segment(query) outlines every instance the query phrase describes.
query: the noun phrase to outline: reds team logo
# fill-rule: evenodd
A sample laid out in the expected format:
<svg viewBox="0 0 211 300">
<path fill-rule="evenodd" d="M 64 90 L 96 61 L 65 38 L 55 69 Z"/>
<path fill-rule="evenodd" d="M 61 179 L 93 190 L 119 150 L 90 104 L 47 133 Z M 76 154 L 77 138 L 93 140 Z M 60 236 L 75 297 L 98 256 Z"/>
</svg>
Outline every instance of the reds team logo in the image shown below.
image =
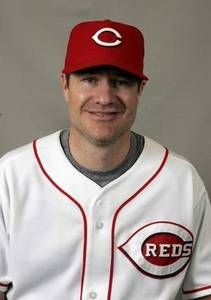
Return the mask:
<svg viewBox="0 0 211 300">
<path fill-rule="evenodd" d="M 154 222 L 156 223 L 151 223 L 139 229 L 122 245 L 119 248 L 134 265 L 137 269 L 146 275 L 155 278 L 160 279 L 174 276 L 182 271 L 186 267 L 190 260 L 192 252 L 193 242 L 193 236 L 191 232 L 183 226 L 175 223 L 167 222 Z"/>
<path fill-rule="evenodd" d="M 122 40 L 122 37 L 120 33 L 116 30 L 112 28 L 108 27 L 106 27 L 97 31 L 92 37 L 93 40 L 98 44 L 102 46 L 111 47 L 116 46 L 122 43 L 121 38 Z M 102 38 L 101 34 L 106 32 L 109 33 L 111 33 L 112 39 L 114 41 L 104 41 Z"/>
</svg>

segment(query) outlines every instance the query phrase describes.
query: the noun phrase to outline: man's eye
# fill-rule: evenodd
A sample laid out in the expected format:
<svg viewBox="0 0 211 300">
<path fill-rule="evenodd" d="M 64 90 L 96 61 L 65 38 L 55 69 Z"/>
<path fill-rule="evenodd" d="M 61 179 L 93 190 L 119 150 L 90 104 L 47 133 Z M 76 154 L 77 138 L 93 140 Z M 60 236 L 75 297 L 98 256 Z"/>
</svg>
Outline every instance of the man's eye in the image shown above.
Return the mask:
<svg viewBox="0 0 211 300">
<path fill-rule="evenodd" d="M 116 79 L 112 81 L 112 85 L 116 87 L 121 86 L 129 86 L 129 81 L 125 79 Z"/>
<path fill-rule="evenodd" d="M 84 82 L 91 83 L 96 83 L 97 79 L 94 77 L 86 77 L 82 78 L 83 83 Z"/>
</svg>

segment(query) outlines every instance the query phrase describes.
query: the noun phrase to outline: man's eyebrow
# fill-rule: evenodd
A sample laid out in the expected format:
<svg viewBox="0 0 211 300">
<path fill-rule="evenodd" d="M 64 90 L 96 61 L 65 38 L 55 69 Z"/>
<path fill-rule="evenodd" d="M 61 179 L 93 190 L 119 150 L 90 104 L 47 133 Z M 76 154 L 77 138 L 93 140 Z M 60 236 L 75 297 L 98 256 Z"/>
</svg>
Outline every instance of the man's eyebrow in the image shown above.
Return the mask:
<svg viewBox="0 0 211 300">
<path fill-rule="evenodd" d="M 126 73 L 119 71 L 115 71 L 117 72 L 113 72 L 111 76 L 117 77 L 123 80 L 125 80 L 131 83 L 132 84 L 133 84 L 138 81 L 137 80 L 135 77 L 133 77 Z"/>
<path fill-rule="evenodd" d="M 116 71 L 118 72 L 113 72 L 110 74 L 116 76 L 121 77 L 126 79 L 130 79 L 130 76 L 121 72 L 120 72 Z"/>
</svg>

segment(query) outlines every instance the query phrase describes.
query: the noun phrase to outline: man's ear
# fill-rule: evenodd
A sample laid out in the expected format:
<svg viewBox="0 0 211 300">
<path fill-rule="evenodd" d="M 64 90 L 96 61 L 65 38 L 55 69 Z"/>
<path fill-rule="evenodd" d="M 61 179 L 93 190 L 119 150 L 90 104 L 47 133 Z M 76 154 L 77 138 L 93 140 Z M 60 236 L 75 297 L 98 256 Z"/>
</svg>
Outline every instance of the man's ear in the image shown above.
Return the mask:
<svg viewBox="0 0 211 300">
<path fill-rule="evenodd" d="M 144 80 L 142 80 L 139 87 L 139 94 L 141 95 L 143 91 L 145 84 L 146 86 L 146 81 Z"/>
<path fill-rule="evenodd" d="M 68 93 L 69 95 L 69 89 L 67 81 L 65 74 L 61 73 L 60 76 L 60 80 L 63 94 L 66 102 L 70 101 L 69 100 Z"/>
</svg>

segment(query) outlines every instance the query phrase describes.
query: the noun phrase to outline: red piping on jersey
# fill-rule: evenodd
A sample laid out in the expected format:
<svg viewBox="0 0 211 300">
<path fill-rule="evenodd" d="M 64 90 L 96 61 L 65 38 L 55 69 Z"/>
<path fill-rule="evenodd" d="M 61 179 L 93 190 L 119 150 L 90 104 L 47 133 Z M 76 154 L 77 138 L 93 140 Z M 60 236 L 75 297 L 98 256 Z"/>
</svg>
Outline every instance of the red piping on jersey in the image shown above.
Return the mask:
<svg viewBox="0 0 211 300">
<path fill-rule="evenodd" d="M 36 140 L 34 140 L 33 143 L 33 147 L 35 156 L 39 166 L 44 175 L 45 175 L 52 185 L 67 197 L 78 207 L 81 213 L 83 218 L 84 228 L 84 235 L 83 254 L 83 263 L 81 277 L 81 285 L 80 296 L 80 300 L 82 300 L 83 288 L 85 271 L 86 261 L 87 243 L 87 221 L 85 213 L 81 205 L 70 195 L 59 186 L 57 184 L 49 175 L 44 168 L 38 154 L 36 143 Z"/>
<path fill-rule="evenodd" d="M 112 223 L 111 236 L 111 254 L 110 271 L 109 284 L 108 291 L 107 300 L 110 300 L 111 299 L 112 287 L 113 282 L 114 262 L 114 246 L 115 232 L 115 228 L 117 217 L 121 209 L 125 206 L 139 194 L 156 178 L 161 171 L 165 164 L 167 159 L 168 155 L 169 152 L 167 148 L 165 148 L 165 152 L 164 156 L 160 165 L 153 175 L 147 180 L 143 186 L 139 189 L 121 205 L 116 211 L 114 215 Z"/>
<path fill-rule="evenodd" d="M 199 288 L 195 289 L 186 291 L 183 290 L 183 294 L 189 294 L 201 291 L 208 289 L 211 289 L 211 285 L 207 286 L 206 286 Z"/>
</svg>

